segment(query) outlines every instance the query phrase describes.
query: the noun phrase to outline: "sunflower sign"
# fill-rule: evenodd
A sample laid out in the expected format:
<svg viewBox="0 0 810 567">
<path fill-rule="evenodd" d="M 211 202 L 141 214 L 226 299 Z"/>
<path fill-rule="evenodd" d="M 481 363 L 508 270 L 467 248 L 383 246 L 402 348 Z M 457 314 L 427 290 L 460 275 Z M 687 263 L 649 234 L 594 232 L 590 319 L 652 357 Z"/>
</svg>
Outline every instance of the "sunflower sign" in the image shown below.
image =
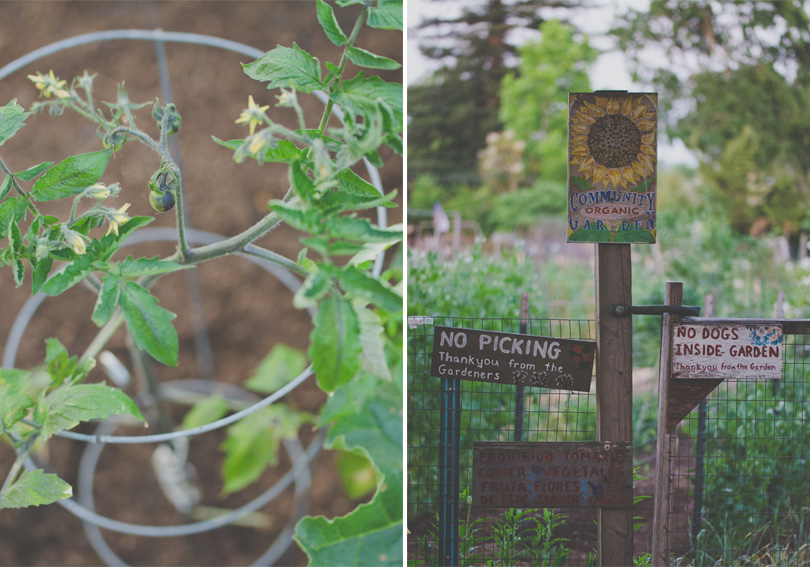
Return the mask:
<svg viewBox="0 0 810 567">
<path fill-rule="evenodd" d="M 568 196 L 568 242 L 654 243 L 656 238 L 657 93 L 629 93 L 625 91 L 602 91 L 593 93 L 569 93 Z"/>
</svg>

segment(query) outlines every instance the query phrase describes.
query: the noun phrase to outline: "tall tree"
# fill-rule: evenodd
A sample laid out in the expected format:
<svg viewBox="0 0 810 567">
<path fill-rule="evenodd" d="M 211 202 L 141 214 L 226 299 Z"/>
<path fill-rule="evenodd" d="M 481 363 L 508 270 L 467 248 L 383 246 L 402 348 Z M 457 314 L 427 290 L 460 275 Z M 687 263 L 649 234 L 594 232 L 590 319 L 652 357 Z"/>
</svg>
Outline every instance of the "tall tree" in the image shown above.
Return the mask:
<svg viewBox="0 0 810 567">
<path fill-rule="evenodd" d="M 464 3 L 459 16 L 424 19 L 417 32 L 420 49 L 426 56 L 442 62 L 443 66 L 426 81 L 408 89 L 409 125 L 408 148 L 410 178 L 429 173 L 441 183 L 478 183 L 476 155 L 485 145 L 486 133 L 500 129 L 498 115 L 500 82 L 515 62 L 514 31 L 522 29 L 537 30 L 549 8 L 572 8 L 580 5 L 583 0 L 480 0 Z M 451 0 L 436 0 L 450 5 Z"/>
<path fill-rule="evenodd" d="M 810 19 L 806 2 L 773 0 L 760 2 L 695 0 L 652 0 L 649 12 L 630 11 L 620 19 L 621 26 L 614 30 L 621 48 L 632 58 L 637 78 L 655 85 L 662 93 L 663 106 L 670 109 L 666 131 L 697 152 L 711 197 L 724 204 L 732 224 L 738 232 L 761 233 L 768 228 L 786 235 L 795 256 L 806 253 L 798 247 L 810 225 L 810 106 Z M 658 58 L 649 58 L 651 47 L 659 53 Z"/>
<path fill-rule="evenodd" d="M 520 63 L 517 72 L 509 72 L 503 79 L 500 92 L 501 102 L 499 115 L 504 127 L 515 132 L 516 136 L 527 143 L 524 155 L 527 176 L 532 180 L 541 178 L 548 181 L 565 182 L 567 166 L 567 147 L 568 93 L 590 91 L 588 69 L 597 58 L 597 51 L 589 45 L 587 38 L 577 38 L 573 28 L 556 20 L 551 20 L 540 25 L 541 36 L 539 41 L 528 41 L 519 48 Z"/>
<path fill-rule="evenodd" d="M 648 12 L 631 9 L 616 18 L 618 25 L 611 32 L 618 40 L 618 47 L 631 61 L 635 79 L 667 90 L 671 102 L 689 94 L 694 85 L 693 78 L 700 73 L 725 71 L 743 65 L 770 64 L 787 76 L 794 76 L 802 84 L 810 83 L 810 18 L 805 0 L 678 0 L 652 0 Z M 692 109 L 682 104 L 678 115 L 684 115 Z"/>
</svg>

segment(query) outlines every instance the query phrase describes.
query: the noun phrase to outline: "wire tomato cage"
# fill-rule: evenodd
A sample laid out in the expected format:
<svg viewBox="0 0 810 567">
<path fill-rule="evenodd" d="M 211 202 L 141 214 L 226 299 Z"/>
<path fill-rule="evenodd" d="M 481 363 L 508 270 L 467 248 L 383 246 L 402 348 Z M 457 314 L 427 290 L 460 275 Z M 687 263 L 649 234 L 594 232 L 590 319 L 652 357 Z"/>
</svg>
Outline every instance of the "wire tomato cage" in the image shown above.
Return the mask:
<svg viewBox="0 0 810 567">
<path fill-rule="evenodd" d="M 114 519 L 96 512 L 93 487 L 101 454 L 107 444 L 172 444 L 181 462 L 162 460 L 175 468 L 185 464 L 189 438 L 221 429 L 235 423 L 281 399 L 304 383 L 313 373 L 311 365 L 272 395 L 262 398 L 240 387 L 202 378 L 177 380 L 162 383 L 159 392 L 165 393 L 172 388 L 187 389 L 199 393 L 217 393 L 227 399 L 250 403 L 246 408 L 206 425 L 159 434 L 129 436 L 114 434 L 122 423 L 113 418 L 99 424 L 92 435 L 63 430 L 57 436 L 86 443 L 78 468 L 78 497 L 56 501 L 60 505 L 82 521 L 91 546 L 108 565 L 127 565 L 111 548 L 102 534 L 102 528 L 113 532 L 151 538 L 179 537 L 208 532 L 237 522 L 270 503 L 290 486 L 294 486 L 294 502 L 291 513 L 283 529 L 253 565 L 272 565 L 290 548 L 295 523 L 307 513 L 309 488 L 311 484 L 310 465 L 322 448 L 325 430 L 320 430 L 306 448 L 298 439 L 285 439 L 282 444 L 291 462 L 289 469 L 269 488 L 238 508 L 205 520 L 170 526 L 137 524 Z M 261 57 L 266 52 L 239 42 L 202 34 L 155 30 L 121 29 L 82 34 L 46 45 L 23 56 L 0 68 L 0 81 L 45 57 L 83 45 L 113 40 L 140 40 L 154 42 L 163 98 L 167 103 L 172 100 L 165 43 L 183 43 L 225 50 L 255 58 Z M 13 368 L 22 341 L 32 319 L 47 297 L 40 292 L 26 301 L 13 323 L 3 354 L 3 367 Z M 255 256 L 236 254 L 274 276 L 294 294 L 302 283 L 285 267 Z M 177 241 L 174 228 L 144 228 L 131 235 L 120 247 L 149 243 Z M 187 235 L 190 245 L 206 245 L 225 240 L 225 236 L 188 227 Z M 202 368 L 212 368 L 205 364 L 205 353 L 210 347 L 203 321 L 195 320 L 195 341 Z M 383 194 L 382 182 L 377 168 L 363 158 L 370 183 Z M 160 478 L 163 492 L 176 508 L 182 508 L 182 495 L 173 494 Z M 377 221 L 382 228 L 387 225 L 386 208 L 376 207 Z M 382 252 L 375 259 L 373 274 L 378 277 L 382 271 L 384 256 Z M 325 93 L 316 90 L 315 95 L 324 105 L 329 99 Z M 333 113 L 340 121 L 344 121 L 340 107 L 334 106 Z M 24 465 L 30 470 L 38 466 L 29 458 Z M 152 461 L 162 459 L 157 449 Z M 115 372 L 107 372 L 115 383 Z M 201 297 L 192 293 L 192 298 L 202 301 Z M 312 317 L 316 313 L 313 308 L 308 310 Z M 196 272 L 188 277 L 198 278 Z"/>
</svg>

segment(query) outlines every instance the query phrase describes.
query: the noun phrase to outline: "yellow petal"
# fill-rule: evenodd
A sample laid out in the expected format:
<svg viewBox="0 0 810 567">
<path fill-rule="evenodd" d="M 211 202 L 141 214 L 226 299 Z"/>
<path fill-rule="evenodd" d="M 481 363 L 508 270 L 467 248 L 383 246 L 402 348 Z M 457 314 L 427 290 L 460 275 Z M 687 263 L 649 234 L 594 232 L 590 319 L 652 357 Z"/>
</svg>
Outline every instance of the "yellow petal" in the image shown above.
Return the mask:
<svg viewBox="0 0 810 567">
<path fill-rule="evenodd" d="M 582 135 L 578 136 L 576 136 L 571 140 L 571 144 L 576 145 L 582 145 L 587 144 L 587 142 L 588 136 Z"/>
<path fill-rule="evenodd" d="M 643 131 L 647 131 L 655 129 L 656 123 L 650 120 L 643 120 L 637 124 L 638 128 Z"/>
<path fill-rule="evenodd" d="M 589 134 L 590 130 L 587 126 L 573 124 L 575 125 L 571 125 L 571 130 L 574 134 L 581 135 L 585 135 Z"/>
<path fill-rule="evenodd" d="M 589 103 L 586 99 L 585 106 L 588 110 L 588 114 L 592 115 L 597 117 L 605 115 L 605 111 L 600 108 L 594 104 Z"/>
<path fill-rule="evenodd" d="M 607 173 L 607 168 L 600 164 L 595 167 L 593 173 L 594 183 L 600 182 L 602 178 L 604 178 Z"/>
<path fill-rule="evenodd" d="M 656 137 L 655 133 L 654 131 L 648 134 L 647 134 L 641 138 L 642 144 L 652 145 L 655 143 Z"/>
<path fill-rule="evenodd" d="M 569 163 L 573 165 L 579 164 L 583 159 L 583 157 L 581 156 L 575 156 Z"/>
<path fill-rule="evenodd" d="M 646 154 L 652 156 L 656 155 L 656 151 L 655 147 L 648 145 L 642 145 L 641 147 L 641 151 Z"/>
<path fill-rule="evenodd" d="M 643 164 L 636 160 L 637 161 L 633 161 L 632 166 L 633 170 L 638 176 L 638 177 L 643 179 L 645 176 L 645 168 Z"/>
<path fill-rule="evenodd" d="M 631 99 L 632 98 L 628 97 L 623 100 L 622 105 L 622 113 L 625 115 L 630 115 L 631 112 L 633 108 L 633 104 Z"/>
<path fill-rule="evenodd" d="M 633 108 L 630 116 L 633 121 L 637 121 L 647 114 L 647 108 L 644 104 Z"/>
<path fill-rule="evenodd" d="M 628 166 L 624 166 L 621 170 L 622 177 L 631 183 L 635 183 L 635 177 L 632 168 Z"/>
<path fill-rule="evenodd" d="M 621 170 L 614 168 L 608 169 L 608 176 L 610 180 L 614 187 L 618 187 L 622 177 Z"/>
<path fill-rule="evenodd" d="M 596 96 L 595 99 L 597 105 L 604 108 L 605 107 L 608 100 L 606 97 L 602 97 Z"/>
<path fill-rule="evenodd" d="M 585 145 L 580 145 L 582 146 L 577 146 L 572 149 L 571 152 L 572 155 L 583 156 L 583 157 L 587 156 L 591 153 L 590 152 L 589 148 Z"/>
<path fill-rule="evenodd" d="M 589 125 L 593 124 L 597 120 L 591 116 L 587 114 L 580 111 L 577 112 L 577 117 L 582 124 Z"/>
<path fill-rule="evenodd" d="M 594 168 L 595 162 L 593 156 L 589 155 L 585 157 L 579 166 L 580 171 L 589 171 Z"/>
<path fill-rule="evenodd" d="M 621 110 L 621 106 L 617 99 L 612 98 L 607 102 L 606 109 L 609 114 L 616 114 Z"/>
<path fill-rule="evenodd" d="M 638 161 L 644 165 L 646 171 L 650 173 L 654 173 L 653 161 L 651 156 L 640 153 L 638 156 Z"/>
</svg>

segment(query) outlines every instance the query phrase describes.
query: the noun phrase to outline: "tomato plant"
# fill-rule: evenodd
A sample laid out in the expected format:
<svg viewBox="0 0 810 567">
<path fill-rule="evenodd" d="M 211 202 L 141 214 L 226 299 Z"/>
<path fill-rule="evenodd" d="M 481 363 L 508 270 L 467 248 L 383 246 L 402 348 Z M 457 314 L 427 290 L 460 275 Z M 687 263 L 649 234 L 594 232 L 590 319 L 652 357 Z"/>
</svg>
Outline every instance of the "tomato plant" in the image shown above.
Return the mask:
<svg viewBox="0 0 810 567">
<path fill-rule="evenodd" d="M 402 317 L 401 270 L 375 270 L 375 259 L 402 239 L 401 226 L 382 227 L 360 212 L 393 206 L 394 191 L 383 195 L 354 169 L 365 161 L 383 167 L 379 149 L 383 144 L 402 155 L 402 86 L 372 75 L 373 69 L 396 69 L 401 64 L 355 45 L 364 26 L 402 31 L 402 0 L 337 0 L 336 6 L 360 5 L 359 17 L 348 34 L 342 29 L 330 3 L 316 0 L 317 21 L 335 48 L 335 61 L 324 64 L 297 45 L 276 47 L 243 67 L 248 76 L 266 84 L 276 97 L 275 106 L 292 109 L 299 123 L 292 128 L 274 120 L 269 105 L 250 98 L 236 122 L 245 125 L 249 134 L 241 139 L 213 141 L 233 151 L 234 160 L 283 163 L 288 169 L 289 190 L 284 198 L 269 202 L 266 216 L 240 233 L 220 242 L 194 247 L 187 235 L 181 171 L 167 141 L 183 128 L 181 108 L 159 102 L 133 102 L 121 83 L 115 100 L 98 105 L 94 96 L 95 76 L 86 72 L 69 82 L 52 72 L 29 75 L 41 97 L 28 111 L 13 100 L 0 108 L 0 146 L 10 141 L 35 113 L 77 112 L 96 126 L 101 149 L 55 162 L 46 161 L 20 169 L 0 159 L 0 236 L 7 241 L 0 258 L 11 269 L 18 287 L 30 280 L 32 294 L 59 295 L 83 282 L 98 294 L 91 320 L 100 330 L 83 354 L 73 354 L 53 337 L 46 342 L 47 383 L 34 379 L 33 370 L 0 368 L 0 430 L 18 454 L 0 489 L 0 509 L 52 503 L 72 495 L 72 487 L 56 475 L 24 465 L 34 446 L 85 422 L 124 413 L 145 421 L 139 406 L 119 388 L 84 381 L 111 335 L 124 324 L 139 350 L 166 366 L 178 365 L 179 341 L 172 314 L 151 291 L 160 277 L 235 253 L 250 254 L 281 265 L 304 280 L 293 301 L 297 309 L 317 309 L 306 357 L 275 348 L 246 387 L 270 395 L 309 363 L 329 400 L 317 417 L 279 403 L 262 407 L 229 427 L 225 444 L 224 493 L 240 490 L 257 479 L 265 467 L 276 462 L 279 443 L 309 421 L 327 431 L 325 445 L 362 456 L 375 467 L 373 498 L 341 518 L 306 517 L 297 526 L 295 538 L 314 564 L 400 563 L 402 555 Z M 154 218 L 128 215 L 128 204 L 116 208 L 105 204 L 110 197 L 145 195 L 156 212 L 175 215 L 177 251 L 164 257 L 123 257 L 119 250 L 127 238 Z M 156 167 L 147 188 L 128 187 L 101 181 L 113 155 L 137 141 L 155 154 Z M 288 258 L 255 242 L 284 222 L 303 233 L 299 257 Z M 195 404 L 183 424 L 188 428 L 215 421 L 233 410 L 213 397 Z M 317 91 L 327 94 L 322 115 L 307 116 L 298 100 Z M 68 215 L 57 216 L 50 203 L 64 200 L 71 206 Z M 366 69 L 348 78 L 347 62 Z M 329 120 L 339 109 L 343 122 L 337 127 Z M 149 134 L 156 123 L 158 136 Z"/>
</svg>

